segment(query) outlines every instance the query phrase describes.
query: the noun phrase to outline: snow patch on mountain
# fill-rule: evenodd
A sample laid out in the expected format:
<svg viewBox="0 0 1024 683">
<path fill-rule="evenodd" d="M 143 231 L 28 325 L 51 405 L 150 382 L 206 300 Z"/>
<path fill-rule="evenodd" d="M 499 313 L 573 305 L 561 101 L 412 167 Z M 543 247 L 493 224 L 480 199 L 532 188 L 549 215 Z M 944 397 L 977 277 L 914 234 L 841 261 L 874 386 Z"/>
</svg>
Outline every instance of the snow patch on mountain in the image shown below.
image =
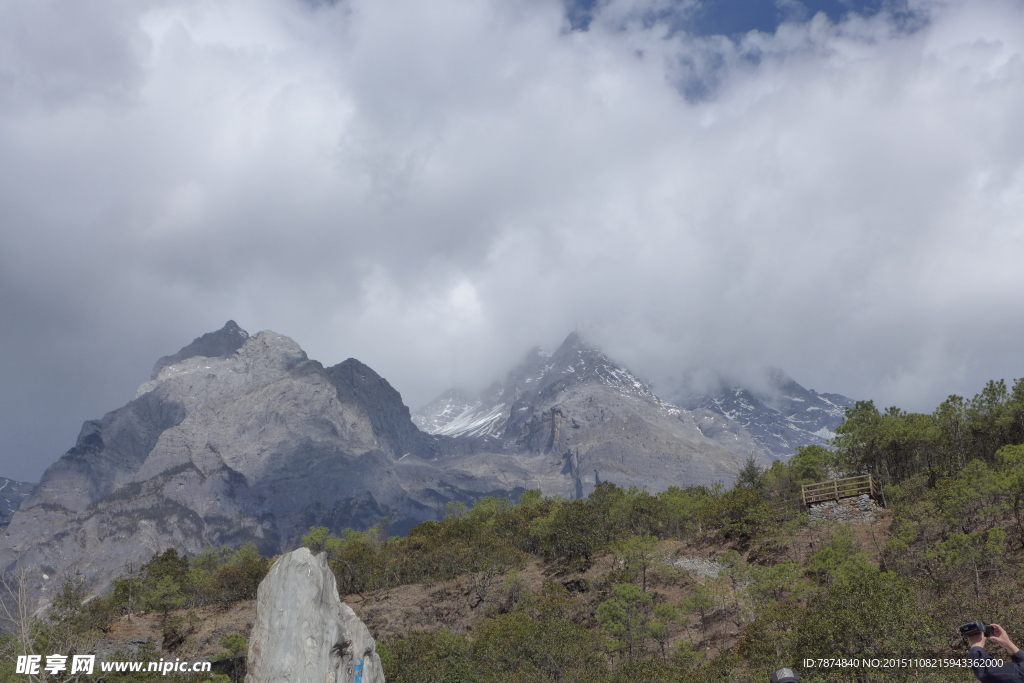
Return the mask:
<svg viewBox="0 0 1024 683">
<path fill-rule="evenodd" d="M 444 425 L 430 433 L 448 436 L 466 435 L 471 436 L 497 436 L 509 413 L 507 404 L 503 403 L 492 406 L 487 406 L 478 401 Z"/>
<path fill-rule="evenodd" d="M 506 449 L 516 450 L 526 427 L 527 421 L 541 419 L 538 412 L 599 390 L 646 413 L 682 423 L 699 437 L 704 437 L 744 456 L 758 448 L 741 427 L 717 414 L 703 409 L 687 411 L 657 396 L 648 384 L 628 370 L 612 361 L 597 348 L 584 341 L 577 333 L 573 333 L 552 353 L 536 347 L 505 378 L 472 397 L 457 389 L 449 390 L 413 414 L 413 421 L 422 430 L 431 434 L 450 437 L 492 437 L 506 442 Z"/>
<path fill-rule="evenodd" d="M 620 393 L 661 407 L 667 414 L 678 415 L 681 410 L 654 395 L 648 386 L 627 370 L 614 364 L 596 349 L 586 344 L 577 333 L 572 333 L 554 354 L 539 347 L 530 350 L 523 362 L 510 371 L 504 381 L 492 385 L 472 399 L 459 389 L 451 389 L 412 414 L 413 422 L 422 430 L 431 434 L 447 436 L 484 436 L 501 437 L 515 403 L 529 397 L 595 381 Z M 527 405 L 519 405 L 518 411 L 529 410 Z"/>
<path fill-rule="evenodd" d="M 853 400 L 839 394 L 818 392 L 805 388 L 780 370 L 772 369 L 766 371 L 766 382 L 760 383 L 761 388 L 754 390 L 736 383 L 721 380 L 718 389 L 712 392 L 696 393 L 684 388 L 676 390 L 674 396 L 679 403 L 688 408 L 702 408 L 713 411 L 742 425 L 761 448 L 778 458 L 791 455 L 800 447 L 814 445 L 829 447 L 835 435 L 835 430 L 845 419 L 845 410 L 855 404 Z"/>
</svg>

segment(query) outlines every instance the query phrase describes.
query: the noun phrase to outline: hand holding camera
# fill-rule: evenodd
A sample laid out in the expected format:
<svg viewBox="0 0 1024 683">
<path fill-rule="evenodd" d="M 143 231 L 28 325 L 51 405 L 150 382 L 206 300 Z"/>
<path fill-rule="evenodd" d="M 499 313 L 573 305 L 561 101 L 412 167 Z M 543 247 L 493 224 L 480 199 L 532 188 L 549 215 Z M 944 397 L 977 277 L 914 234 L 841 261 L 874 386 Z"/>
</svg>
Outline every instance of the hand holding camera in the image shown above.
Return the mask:
<svg viewBox="0 0 1024 683">
<path fill-rule="evenodd" d="M 993 634 L 989 637 L 995 642 L 1006 650 L 1011 656 L 1016 653 L 1019 649 L 1010 638 L 1009 634 L 999 624 L 991 624 Z"/>
<path fill-rule="evenodd" d="M 998 624 L 986 624 L 980 620 L 959 626 L 959 632 L 967 640 L 970 647 L 983 646 L 985 638 L 989 638 L 997 644 L 1004 648 L 1011 656 L 1019 650 L 1010 638 L 1008 633 Z"/>
</svg>

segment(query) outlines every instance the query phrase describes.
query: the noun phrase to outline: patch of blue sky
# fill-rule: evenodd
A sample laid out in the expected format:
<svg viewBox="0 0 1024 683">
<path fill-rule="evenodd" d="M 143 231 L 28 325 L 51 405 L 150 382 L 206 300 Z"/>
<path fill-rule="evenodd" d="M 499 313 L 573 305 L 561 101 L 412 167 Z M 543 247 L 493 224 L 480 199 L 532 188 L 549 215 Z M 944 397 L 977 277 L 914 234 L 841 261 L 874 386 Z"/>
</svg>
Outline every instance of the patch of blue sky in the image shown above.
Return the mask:
<svg viewBox="0 0 1024 683">
<path fill-rule="evenodd" d="M 836 24 L 853 16 L 872 17 L 883 11 L 896 31 L 911 33 L 927 22 L 927 15 L 912 12 L 905 0 L 697 0 L 651 1 L 649 11 L 643 12 L 644 2 L 635 3 L 637 11 L 627 14 L 631 20 L 641 20 L 644 25 L 658 25 L 668 28 L 668 35 L 684 33 L 692 39 L 683 42 L 688 48 L 678 54 L 671 79 L 681 94 L 692 103 L 712 99 L 733 66 L 743 62 L 754 68 L 761 62 L 760 41 L 742 39 L 753 31 L 774 34 L 783 23 L 806 23 L 821 12 Z M 574 30 L 585 31 L 607 0 L 564 0 L 568 17 Z"/>
<path fill-rule="evenodd" d="M 887 11 L 899 21 L 911 27 L 913 23 L 905 0 L 701 0 L 695 5 L 691 2 L 677 2 L 678 11 L 672 11 L 672 4 L 659 3 L 649 19 L 669 24 L 673 30 L 681 30 L 695 36 L 707 36 L 722 35 L 735 38 L 754 30 L 773 34 L 781 23 L 796 21 L 807 21 L 821 11 L 833 22 L 841 21 L 852 13 L 867 17 L 872 16 L 883 10 Z M 568 18 L 574 30 L 586 30 L 602 4 L 602 0 L 564 0 Z"/>
<path fill-rule="evenodd" d="M 688 31 L 696 35 L 724 35 L 732 37 L 756 30 L 773 34 L 780 24 L 789 21 L 807 21 L 821 11 L 836 23 L 852 13 L 870 17 L 883 9 L 884 0 L 704 0 L 690 17 Z"/>
</svg>

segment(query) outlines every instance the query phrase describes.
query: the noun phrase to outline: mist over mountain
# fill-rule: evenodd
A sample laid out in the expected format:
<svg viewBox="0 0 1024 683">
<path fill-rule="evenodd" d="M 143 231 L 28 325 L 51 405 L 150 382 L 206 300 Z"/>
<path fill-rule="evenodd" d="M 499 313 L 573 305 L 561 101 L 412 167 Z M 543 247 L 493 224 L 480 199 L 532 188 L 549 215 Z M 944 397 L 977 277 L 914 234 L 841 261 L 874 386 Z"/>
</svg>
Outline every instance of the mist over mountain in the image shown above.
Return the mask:
<svg viewBox="0 0 1024 683">
<path fill-rule="evenodd" d="M 620 365 L 614 363 L 598 349 L 585 343 L 578 333 L 571 334 L 554 354 L 536 347 L 500 382 L 496 382 L 477 394 L 458 388 L 449 389 L 413 414 L 413 421 L 422 429 L 432 434 L 457 437 L 486 436 L 509 439 L 514 433 L 524 407 L 512 407 L 526 395 L 528 404 L 547 393 L 558 393 L 558 387 L 591 381 L 616 389 L 619 394 L 660 407 L 679 416 L 681 420 L 695 425 L 703 435 L 737 454 L 766 454 L 775 458 L 791 455 L 798 447 L 812 445 L 829 446 L 836 427 L 845 420 L 845 409 L 854 405 L 854 401 L 842 395 L 805 389 L 781 370 L 771 368 L 745 382 L 715 374 L 713 380 L 695 381 L 688 377 L 658 392 Z"/>
<path fill-rule="evenodd" d="M 0 4 L 4 75 L 0 80 L 0 201 L 8 228 L 0 232 L 0 431 L 6 436 L 0 473 L 32 482 L 75 440 L 78 424 L 123 403 L 181 330 L 212 330 L 236 314 L 256 329 L 285 330 L 328 366 L 353 355 L 382 375 L 417 407 L 447 387 L 501 377 L 535 342 L 556 346 L 569 329 L 580 329 L 633 372 L 662 386 L 659 369 L 778 365 L 806 385 L 925 412 L 951 393 L 966 395 L 992 377 L 1014 378 L 1024 317 L 1003 314 L 1024 306 L 1024 269 L 1019 268 L 1024 152 L 1019 133 L 1024 107 L 1016 64 L 1024 57 L 1024 4 L 1002 0 L 829 0 L 832 11 L 814 14 L 815 2 L 569 2 L 531 2 L 441 0 L 440 5 L 357 2 L 202 2 L 98 3 L 66 11 L 46 3 Z"/>
<path fill-rule="evenodd" d="M 572 332 L 553 353 L 536 347 L 529 351 L 523 361 L 510 370 L 503 381 L 494 383 L 475 396 L 454 387 L 413 413 L 413 421 L 423 430 L 433 434 L 452 437 L 493 437 L 512 450 L 537 450 L 541 446 L 536 433 L 537 423 L 549 421 L 555 424 L 567 417 L 547 417 L 547 412 L 568 410 L 568 406 L 597 403 L 602 406 L 597 424 L 603 423 L 613 412 L 605 412 L 605 404 L 614 404 L 617 412 L 624 409 L 648 424 L 661 424 L 668 417 L 675 437 L 684 440 L 710 441 L 736 455 L 759 454 L 759 447 L 740 426 L 703 407 L 684 410 L 657 397 L 647 384 L 624 367 L 612 361 L 598 348 L 589 343 L 577 332 Z M 549 448 L 557 441 L 566 448 L 575 447 L 590 438 L 596 424 L 588 424 L 586 429 L 574 418 L 570 418 L 577 441 L 558 432 Z M 606 429 L 597 440 L 610 438 Z M 593 418 L 585 410 L 586 422 L 593 423 Z"/>
<path fill-rule="evenodd" d="M 710 383 L 706 382 L 696 385 L 685 382 L 667 391 L 673 401 L 690 409 L 706 409 L 721 415 L 741 426 L 761 449 L 776 457 L 790 455 L 803 446 L 829 446 L 837 428 L 845 420 L 845 410 L 854 406 L 854 400 L 840 394 L 822 393 L 804 388 L 780 369 L 770 367 L 755 381 L 743 383 L 720 376 Z"/>
<path fill-rule="evenodd" d="M 708 409 L 685 410 L 659 399 L 639 379 L 574 333 L 551 355 L 537 350 L 469 405 L 454 392 L 435 404 L 435 412 L 416 416 L 425 431 L 418 429 L 398 392 L 383 378 L 356 358 L 325 368 L 288 337 L 267 330 L 251 336 L 232 321 L 159 361 L 129 403 L 83 425 L 76 444 L 45 471 L 40 484 L 27 495 L 0 539 L 0 565 L 29 571 L 32 591 L 45 600 L 63 574 L 80 573 L 97 591 L 127 563 L 139 564 L 166 547 L 194 554 L 208 546 L 236 546 L 251 540 L 267 555 L 293 548 L 310 526 L 363 529 L 387 519 L 392 533 L 402 533 L 420 521 L 439 517 L 450 500 L 471 503 L 483 495 L 515 496 L 528 488 L 568 498 L 587 496 L 600 480 L 657 491 L 672 486 L 731 484 L 748 454 L 767 464 L 769 458 L 737 424 Z"/>
</svg>

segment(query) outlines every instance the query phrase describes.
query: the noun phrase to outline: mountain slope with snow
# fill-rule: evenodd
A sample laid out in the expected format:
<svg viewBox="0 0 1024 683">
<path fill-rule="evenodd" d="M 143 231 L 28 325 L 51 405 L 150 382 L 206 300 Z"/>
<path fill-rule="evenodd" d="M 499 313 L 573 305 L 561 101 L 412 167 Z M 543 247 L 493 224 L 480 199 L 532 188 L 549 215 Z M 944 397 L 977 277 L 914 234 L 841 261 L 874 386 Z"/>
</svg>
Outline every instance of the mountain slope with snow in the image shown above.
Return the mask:
<svg viewBox="0 0 1024 683">
<path fill-rule="evenodd" d="M 732 484 L 743 460 L 752 453 L 763 462 L 768 460 L 744 430 L 711 410 L 684 410 L 657 397 L 649 386 L 574 333 L 553 354 L 535 348 L 501 381 L 473 397 L 451 389 L 413 414 L 414 423 L 443 440 L 438 449 L 445 451 L 447 444 L 473 444 L 478 437 L 488 437 L 490 445 L 472 449 L 472 457 L 449 462 L 449 467 L 466 466 L 478 473 L 490 466 L 496 472 L 512 464 L 529 474 L 532 487 L 567 496 L 587 495 L 600 480 L 658 490 L 673 486 L 721 483 Z"/>
<path fill-rule="evenodd" d="M 800 447 L 812 445 L 829 447 L 837 427 L 844 421 L 846 408 L 854 407 L 854 400 L 835 393 L 821 393 L 805 388 L 781 371 L 773 369 L 766 372 L 767 382 L 757 391 L 732 382 L 722 381 L 716 391 L 699 394 L 679 390 L 685 397 L 678 400 L 682 405 L 713 411 L 741 425 L 761 448 L 776 457 L 791 455 Z"/>
</svg>

